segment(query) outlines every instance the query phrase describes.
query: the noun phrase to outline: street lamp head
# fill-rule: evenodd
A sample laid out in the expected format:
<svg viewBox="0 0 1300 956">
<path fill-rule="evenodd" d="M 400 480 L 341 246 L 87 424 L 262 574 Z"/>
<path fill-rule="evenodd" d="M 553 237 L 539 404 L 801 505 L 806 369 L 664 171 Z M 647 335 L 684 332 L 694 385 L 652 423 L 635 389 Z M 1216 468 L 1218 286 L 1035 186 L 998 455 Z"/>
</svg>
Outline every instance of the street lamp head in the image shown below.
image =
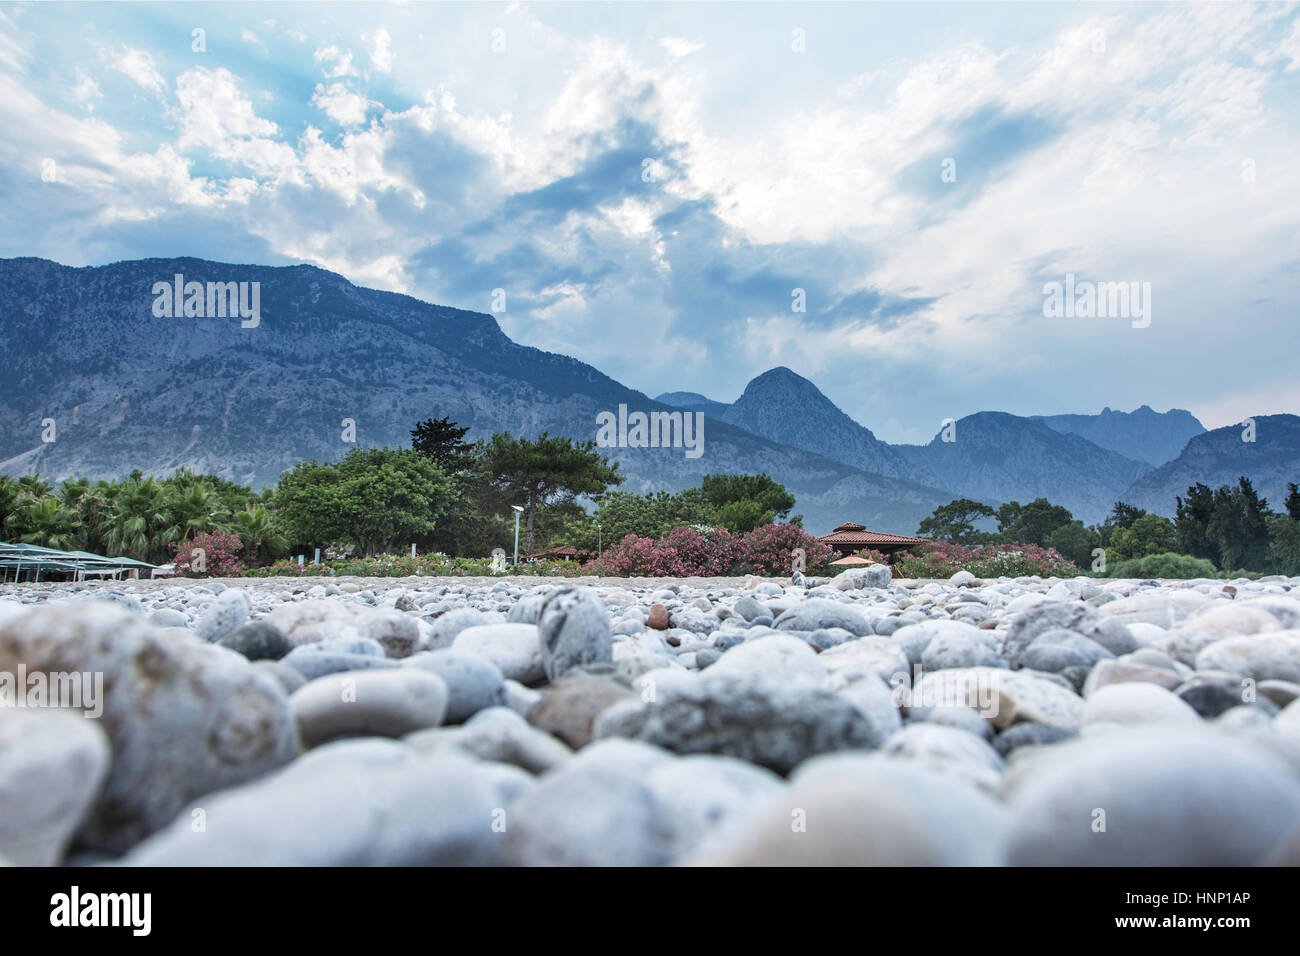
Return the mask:
<svg viewBox="0 0 1300 956">
<path fill-rule="evenodd" d="M 511 505 L 512 509 L 517 512 L 522 513 L 525 509 L 521 506 L 515 505 Z"/>
</svg>

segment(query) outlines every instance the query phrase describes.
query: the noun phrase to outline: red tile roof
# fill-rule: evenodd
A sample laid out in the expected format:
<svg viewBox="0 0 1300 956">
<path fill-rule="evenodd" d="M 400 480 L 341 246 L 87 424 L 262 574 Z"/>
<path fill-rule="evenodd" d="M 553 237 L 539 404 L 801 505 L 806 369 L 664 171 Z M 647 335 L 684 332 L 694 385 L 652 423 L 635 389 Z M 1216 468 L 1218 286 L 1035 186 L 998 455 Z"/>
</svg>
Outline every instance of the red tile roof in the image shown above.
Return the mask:
<svg viewBox="0 0 1300 956">
<path fill-rule="evenodd" d="M 851 545 L 857 547 L 874 547 L 885 546 L 906 547 L 921 543 L 926 539 L 865 530 L 864 526 L 846 521 L 829 534 L 820 536 L 819 540 L 831 545 Z"/>
</svg>

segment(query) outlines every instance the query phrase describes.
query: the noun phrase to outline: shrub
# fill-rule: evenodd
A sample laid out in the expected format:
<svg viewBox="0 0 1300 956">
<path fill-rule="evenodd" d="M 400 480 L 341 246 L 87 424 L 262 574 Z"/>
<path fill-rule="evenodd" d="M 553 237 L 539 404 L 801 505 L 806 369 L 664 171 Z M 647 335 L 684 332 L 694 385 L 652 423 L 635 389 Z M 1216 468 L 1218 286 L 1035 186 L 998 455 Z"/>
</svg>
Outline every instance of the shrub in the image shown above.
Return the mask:
<svg viewBox="0 0 1300 956">
<path fill-rule="evenodd" d="M 808 574 L 824 574 L 836 552 L 796 525 L 771 524 L 756 528 L 742 535 L 736 535 L 722 527 L 678 526 L 657 540 L 630 534 L 604 552 L 600 558 L 582 566 L 585 573 L 616 577 L 653 576 L 687 577 L 696 576 L 728 576 L 750 573 L 768 576 L 788 576 L 792 571 L 794 549 L 803 548 L 805 552 L 805 568 Z"/>
<path fill-rule="evenodd" d="M 805 573 L 818 576 L 828 572 L 830 563 L 838 556 L 832 548 L 806 532 L 801 526 L 790 524 L 770 524 L 758 527 L 745 534 L 740 543 L 739 555 L 744 572 L 767 576 L 788 577 L 792 571 L 794 550 L 801 547 L 805 553 Z"/>
<path fill-rule="evenodd" d="M 225 531 L 215 530 L 198 534 L 193 538 L 177 545 L 174 557 L 175 575 L 179 577 L 229 577 L 242 575 L 244 565 L 241 556 L 244 546 L 237 536 Z"/>
<path fill-rule="evenodd" d="M 903 576 L 911 578 L 925 577 L 946 578 L 962 569 L 982 578 L 1036 576 L 1047 577 L 1067 577 L 1081 574 L 1080 569 L 1054 549 L 1032 544 L 991 544 L 973 547 L 946 541 L 935 541 L 916 546 L 898 557 L 896 565 Z"/>
<path fill-rule="evenodd" d="M 1209 560 L 1171 552 L 1167 552 L 1123 561 L 1112 566 L 1109 576 L 1120 578 L 1172 578 L 1176 579 L 1213 578 L 1220 576 L 1214 566 Z"/>
</svg>

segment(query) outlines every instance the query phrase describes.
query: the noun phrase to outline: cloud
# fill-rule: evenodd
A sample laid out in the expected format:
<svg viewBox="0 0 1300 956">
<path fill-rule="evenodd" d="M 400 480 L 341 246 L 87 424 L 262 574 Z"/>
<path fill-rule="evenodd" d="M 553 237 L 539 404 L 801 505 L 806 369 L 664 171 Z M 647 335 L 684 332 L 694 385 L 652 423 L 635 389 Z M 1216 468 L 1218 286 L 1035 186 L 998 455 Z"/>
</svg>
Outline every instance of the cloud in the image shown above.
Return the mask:
<svg viewBox="0 0 1300 956">
<path fill-rule="evenodd" d="M 153 57 L 145 51 L 128 46 L 110 59 L 109 64 L 112 68 L 122 73 L 140 86 L 155 93 L 163 93 L 166 89 L 167 83 L 155 67 Z"/>
<path fill-rule="evenodd" d="M 393 54 L 391 46 L 391 36 L 385 28 L 379 26 L 372 35 L 370 50 L 370 61 L 373 68 L 384 73 L 391 73 L 393 64 Z"/>
<path fill-rule="evenodd" d="M 369 102 L 364 95 L 351 92 L 341 83 L 330 84 L 328 88 L 318 83 L 315 88 L 311 103 L 326 112 L 340 126 L 358 126 L 365 122 Z"/>
<path fill-rule="evenodd" d="M 326 78 L 350 76 L 359 76 L 359 71 L 352 64 L 352 53 L 343 51 L 333 45 L 317 48 L 314 53 L 314 59 L 319 63 L 324 64 L 323 71 Z"/>
<path fill-rule="evenodd" d="M 264 50 L 266 49 L 265 44 L 257 34 L 245 27 L 241 29 L 240 37 L 243 42 L 260 47 Z M 273 26 L 273 20 L 267 24 Z"/>
<path fill-rule="evenodd" d="M 97 82 L 82 70 L 78 69 L 76 74 L 77 82 L 73 90 L 73 95 L 76 100 L 84 105 L 88 111 L 93 111 L 97 102 L 103 98 L 102 92 Z"/>
<path fill-rule="evenodd" d="M 706 44 L 702 41 L 685 39 L 680 37 L 666 36 L 659 39 L 659 45 L 665 49 L 672 60 L 680 59 L 704 48 Z"/>
</svg>

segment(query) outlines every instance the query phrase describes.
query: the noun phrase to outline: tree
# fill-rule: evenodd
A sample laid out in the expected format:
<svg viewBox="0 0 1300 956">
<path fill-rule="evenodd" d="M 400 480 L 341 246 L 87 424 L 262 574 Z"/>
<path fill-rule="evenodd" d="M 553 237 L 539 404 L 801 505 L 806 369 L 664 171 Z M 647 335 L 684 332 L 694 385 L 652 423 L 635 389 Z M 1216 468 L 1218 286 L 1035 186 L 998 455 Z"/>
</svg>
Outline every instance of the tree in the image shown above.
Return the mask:
<svg viewBox="0 0 1300 956">
<path fill-rule="evenodd" d="M 565 437 L 552 437 L 545 432 L 535 440 L 511 436 L 508 432 L 493 435 L 483 448 L 484 463 L 490 486 L 509 504 L 523 504 L 526 516 L 526 551 L 534 552 L 536 522 L 539 511 L 551 506 L 571 501 L 579 495 L 603 494 L 610 485 L 622 484 L 624 477 L 618 473 L 618 465 L 596 450 L 595 440 L 577 442 Z"/>
<path fill-rule="evenodd" d="M 1176 547 L 1176 530 L 1172 522 L 1160 515 L 1144 514 L 1126 527 L 1121 527 L 1112 534 L 1107 551 L 1108 561 L 1115 562 L 1173 552 Z"/>
<path fill-rule="evenodd" d="M 405 543 L 435 530 L 437 520 L 445 513 L 456 493 L 450 479 L 435 462 L 408 449 L 356 448 L 332 466 L 303 461 L 281 476 L 276 496 L 277 509 L 287 537 L 295 544 L 307 545 L 340 541 L 352 542 L 367 555 L 390 550 L 395 543 Z"/>
<path fill-rule="evenodd" d="M 20 507 L 17 518 L 17 526 L 20 532 L 19 540 L 23 543 L 63 550 L 75 547 L 76 513 L 65 507 L 53 496 L 36 499 L 26 499 Z"/>
<path fill-rule="evenodd" d="M 764 472 L 757 475 L 713 474 L 705 475 L 700 486 L 704 501 L 714 509 L 715 523 L 733 532 L 743 533 L 758 527 L 781 522 L 795 505 L 796 497 Z M 798 519 L 789 523 L 799 524 Z"/>
<path fill-rule="evenodd" d="M 1177 550 L 1182 553 L 1217 562 L 1219 558 L 1218 548 L 1208 535 L 1208 526 L 1214 510 L 1214 492 L 1206 485 L 1198 482 L 1187 489 L 1186 497 L 1177 497 L 1175 522 Z"/>
<path fill-rule="evenodd" d="M 1218 565 L 1226 570 L 1262 570 L 1267 560 L 1268 548 L 1267 501 L 1259 497 L 1248 478 L 1240 476 L 1237 487 L 1223 486 L 1214 493 L 1211 515 L 1206 528 L 1206 536 L 1219 553 Z"/>
<path fill-rule="evenodd" d="M 1269 519 L 1269 532 L 1270 536 L 1267 569 L 1272 573 L 1293 576 L 1300 575 L 1300 521 L 1284 515 L 1272 515 Z"/>
<path fill-rule="evenodd" d="M 1139 518 L 1147 514 L 1145 510 L 1125 503 L 1121 501 L 1116 501 L 1111 512 L 1098 528 L 1102 544 L 1109 547 L 1112 535 L 1118 530 L 1128 528 Z"/>
<path fill-rule="evenodd" d="M 455 475 L 472 466 L 474 457 L 470 445 L 463 440 L 468 431 L 469 427 L 460 427 L 448 417 L 429 419 L 419 423 L 411 431 L 413 450 L 419 454 L 435 461 L 447 475 Z"/>
<path fill-rule="evenodd" d="M 114 494 L 106 516 L 105 541 L 107 549 L 118 554 L 144 560 L 164 556 L 160 546 L 161 536 L 168 520 L 164 505 L 164 491 L 162 485 L 153 478 L 133 477 L 122 483 Z"/>
<path fill-rule="evenodd" d="M 1093 551 L 1101 545 L 1101 536 L 1097 528 L 1084 526 L 1082 521 L 1076 520 L 1057 529 L 1049 537 L 1049 546 L 1080 568 L 1089 568 L 1093 559 Z"/>
<path fill-rule="evenodd" d="M 974 526 L 976 521 L 992 518 L 997 514 L 990 506 L 971 499 L 961 498 L 935 509 L 933 513 L 920 522 L 916 533 L 920 536 L 966 544 L 975 544 L 983 542 L 990 536 L 986 533 L 977 531 Z"/>
<path fill-rule="evenodd" d="M 245 560 L 253 564 L 270 560 L 286 552 L 288 543 L 283 533 L 265 505 L 259 504 L 248 504 L 245 509 L 237 512 L 225 523 L 225 530 L 237 537 L 242 544 Z"/>
<path fill-rule="evenodd" d="M 1295 483 L 1288 483 L 1288 489 L 1289 493 L 1284 502 L 1287 514 L 1292 521 L 1300 521 L 1300 487 Z"/>
<path fill-rule="evenodd" d="M 1006 511 L 999 509 L 999 529 L 1003 541 L 1010 543 L 1033 543 L 1046 548 L 1050 537 L 1057 529 L 1070 524 L 1073 518 L 1067 508 L 1053 505 L 1046 499 L 1041 497 L 1023 506 L 1016 502 L 1011 502 Z"/>
</svg>

